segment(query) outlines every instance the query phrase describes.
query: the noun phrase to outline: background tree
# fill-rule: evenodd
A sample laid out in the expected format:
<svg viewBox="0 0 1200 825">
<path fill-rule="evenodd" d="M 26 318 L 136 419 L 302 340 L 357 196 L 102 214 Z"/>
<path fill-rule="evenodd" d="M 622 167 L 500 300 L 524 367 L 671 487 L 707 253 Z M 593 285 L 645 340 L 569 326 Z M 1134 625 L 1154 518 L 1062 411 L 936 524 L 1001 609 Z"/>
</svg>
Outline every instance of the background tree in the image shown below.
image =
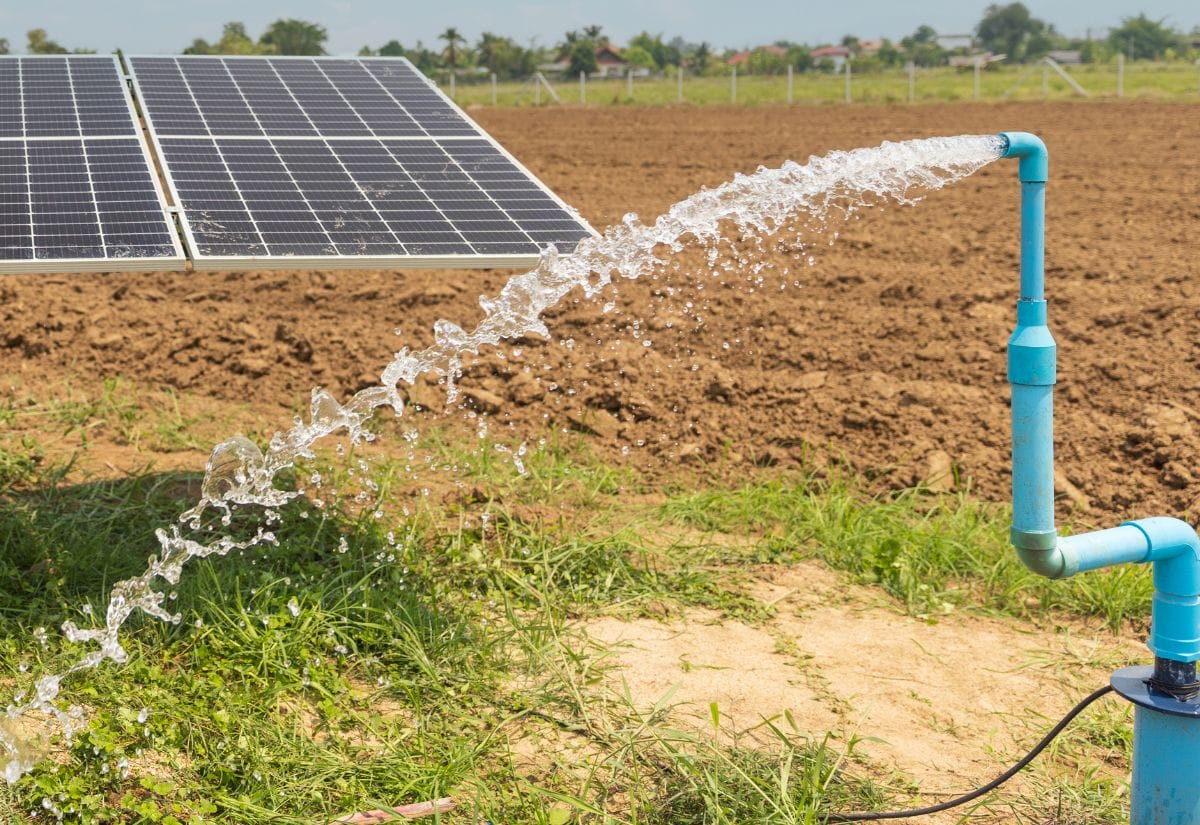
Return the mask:
<svg viewBox="0 0 1200 825">
<path fill-rule="evenodd" d="M 947 59 L 947 51 L 939 45 L 937 31 L 928 25 L 921 25 L 910 35 L 900 40 L 900 45 L 908 59 L 918 66 L 928 67 L 943 65 Z"/>
<path fill-rule="evenodd" d="M 1158 59 L 1165 56 L 1180 44 L 1180 34 L 1174 29 L 1166 25 L 1164 20 L 1155 21 L 1149 18 L 1143 13 L 1135 17 L 1123 19 L 1120 27 L 1111 30 L 1108 37 L 1108 43 L 1114 51 L 1122 53 L 1132 59 Z"/>
<path fill-rule="evenodd" d="M 10 53 L 9 41 L 5 38 L 0 38 L 0 55 L 6 55 Z"/>
<path fill-rule="evenodd" d="M 249 55 L 261 53 L 261 48 L 247 33 L 244 24 L 240 22 L 229 22 L 224 25 L 221 39 L 213 45 L 200 38 L 193 41 L 192 45 L 183 50 L 183 54 L 200 54 Z"/>
<path fill-rule="evenodd" d="M 1020 62 L 1043 55 L 1052 45 L 1053 29 L 1043 21 L 1033 17 L 1022 2 L 1014 2 L 1003 6 L 995 4 L 989 5 L 976 29 L 976 35 L 983 47 L 994 53 L 1004 53 L 1012 62 Z"/>
<path fill-rule="evenodd" d="M 511 39 L 485 31 L 481 36 L 475 48 L 476 60 L 479 66 L 483 67 L 494 73 L 501 79 L 529 76 L 536 70 L 537 56 L 533 50 L 522 47 Z"/>
<path fill-rule="evenodd" d="M 27 51 L 32 54 L 66 54 L 70 51 L 54 41 L 49 39 L 45 29 L 37 28 L 27 32 Z"/>
<path fill-rule="evenodd" d="M 807 44 L 800 44 L 792 43 L 788 45 L 788 53 L 787 60 L 794 70 L 800 72 L 811 71 L 817 63 L 811 54 L 812 49 Z"/>
<path fill-rule="evenodd" d="M 325 28 L 317 24 L 297 19 L 278 19 L 271 24 L 259 39 L 262 50 L 282 55 L 308 55 L 313 56 L 326 54 L 324 46 L 328 36 Z"/>
<path fill-rule="evenodd" d="M 567 71 L 570 76 L 577 76 L 581 73 L 592 74 L 596 72 L 598 68 L 596 56 L 596 43 L 588 38 L 578 37 L 572 42 L 568 40 L 568 66 Z"/>
<path fill-rule="evenodd" d="M 774 75 L 785 73 L 788 65 L 786 56 L 763 48 L 759 48 L 752 51 L 743 65 L 746 71 L 751 74 L 770 74 Z"/>
<path fill-rule="evenodd" d="M 648 68 L 664 69 L 671 65 L 679 65 L 682 61 L 681 49 L 664 42 L 662 34 L 652 35 L 644 31 L 629 40 L 628 48 L 639 48 L 650 54 L 653 60 L 653 65 Z M 628 55 L 624 55 L 628 61 Z"/>
<path fill-rule="evenodd" d="M 632 66 L 653 70 L 658 68 L 657 64 L 652 54 L 642 46 L 634 45 L 625 48 L 622 52 L 622 56 L 626 63 Z"/>
<path fill-rule="evenodd" d="M 447 65 L 452 69 L 457 68 L 459 64 L 460 53 L 461 47 L 465 46 L 466 40 L 455 27 L 449 27 L 437 38 L 446 42 L 446 47 L 443 54 Z"/>
</svg>

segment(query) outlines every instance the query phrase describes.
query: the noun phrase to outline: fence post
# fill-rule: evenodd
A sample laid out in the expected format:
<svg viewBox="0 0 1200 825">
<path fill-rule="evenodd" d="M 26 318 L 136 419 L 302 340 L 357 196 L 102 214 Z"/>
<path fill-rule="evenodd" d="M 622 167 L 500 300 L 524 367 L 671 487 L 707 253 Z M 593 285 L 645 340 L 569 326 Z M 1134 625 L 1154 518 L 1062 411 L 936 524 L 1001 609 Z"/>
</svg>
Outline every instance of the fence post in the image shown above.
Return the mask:
<svg viewBox="0 0 1200 825">
<path fill-rule="evenodd" d="M 491 101 L 493 107 L 497 106 L 497 74 L 493 71 L 490 76 L 491 94 Z"/>
<path fill-rule="evenodd" d="M 1042 72 L 1042 92 L 1043 98 L 1048 98 L 1049 92 L 1049 66 L 1043 63 Z"/>
<path fill-rule="evenodd" d="M 677 68 L 677 102 L 680 103 L 684 102 L 684 69 L 681 61 L 681 63 Z"/>
<path fill-rule="evenodd" d="M 973 83 L 973 96 L 976 101 L 981 97 L 981 87 L 980 83 L 981 77 L 981 61 L 977 58 L 974 62 Z"/>
<path fill-rule="evenodd" d="M 912 104 L 915 100 L 915 62 L 910 60 L 907 66 L 908 78 L 908 102 Z"/>
<path fill-rule="evenodd" d="M 449 80 L 449 95 L 452 101 L 456 96 L 456 73 L 451 69 Z"/>
<path fill-rule="evenodd" d="M 1117 58 L 1117 97 L 1122 99 L 1124 92 L 1125 57 L 1123 53 L 1118 53 Z"/>
<path fill-rule="evenodd" d="M 794 100 L 794 68 L 790 63 L 787 67 L 787 102 L 790 106 Z"/>
<path fill-rule="evenodd" d="M 586 90 L 586 71 L 581 70 L 579 74 L 579 87 L 580 103 L 585 105 L 587 101 Z"/>
<path fill-rule="evenodd" d="M 633 70 L 631 66 L 627 73 L 627 96 L 631 101 L 633 97 Z"/>
<path fill-rule="evenodd" d="M 535 74 L 531 81 L 534 87 L 534 100 L 535 106 L 540 106 L 541 98 L 541 85 L 537 74 Z"/>
<path fill-rule="evenodd" d="M 845 77 L 844 100 L 845 104 L 850 104 L 852 99 L 851 80 L 852 75 L 851 66 L 851 62 L 848 57 L 845 61 Z"/>
<path fill-rule="evenodd" d="M 731 104 L 737 104 L 737 66 L 732 67 L 731 80 Z"/>
</svg>

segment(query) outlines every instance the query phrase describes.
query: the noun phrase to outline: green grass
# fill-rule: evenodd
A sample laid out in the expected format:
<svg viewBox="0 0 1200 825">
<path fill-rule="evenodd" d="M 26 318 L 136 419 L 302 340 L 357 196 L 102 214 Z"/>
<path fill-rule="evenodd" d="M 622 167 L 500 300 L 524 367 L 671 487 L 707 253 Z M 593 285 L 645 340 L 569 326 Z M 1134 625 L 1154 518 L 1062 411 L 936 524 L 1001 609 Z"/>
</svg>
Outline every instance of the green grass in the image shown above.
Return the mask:
<svg viewBox="0 0 1200 825">
<path fill-rule="evenodd" d="M 1009 516 L 1005 510 L 963 497 L 936 496 L 919 489 L 868 497 L 852 482 L 801 477 L 724 490 L 683 491 L 662 507 L 665 517 L 700 530 L 758 536 L 736 555 L 759 562 L 785 563 L 800 558 L 817 557 L 836 569 L 848 571 L 861 581 L 878 585 L 902 601 L 917 615 L 932 616 L 964 606 L 974 606 L 1017 617 L 1043 616 L 1057 612 L 1100 617 L 1115 631 L 1128 623 L 1141 626 L 1147 623 L 1153 587 L 1147 566 L 1123 566 L 1092 572 L 1064 581 L 1050 581 L 1033 574 L 1020 564 L 1008 543 Z"/>
<path fill-rule="evenodd" d="M 162 453 L 189 451 L 207 451 L 214 443 L 239 425 L 245 426 L 250 417 L 243 405 L 217 403 L 178 393 L 169 387 L 150 388 L 124 378 L 105 378 L 95 386 L 43 386 L 12 390 L 0 400 L 0 456 L 5 450 L 21 452 L 25 432 L 54 433 L 59 443 L 85 450 L 91 440 L 101 437 L 115 444 Z M 4 485 L 5 461 L 0 457 L 0 486 Z"/>
<path fill-rule="evenodd" d="M 585 440 L 552 435 L 526 448 L 517 473 L 510 445 L 459 440 L 431 430 L 413 445 L 433 468 L 453 468 L 452 481 L 431 469 L 417 490 L 403 461 L 382 454 L 363 465 L 354 454 L 326 468 L 322 507 L 305 498 L 282 510 L 277 545 L 238 557 L 194 562 L 169 600 L 183 618 L 178 625 L 134 618 L 123 636 L 130 660 L 73 677 L 63 697 L 86 711 L 87 728 L 15 785 L 0 788 L 0 820 L 19 821 L 46 810 L 79 823 L 323 822 L 340 813 L 452 795 L 463 805 L 446 822 L 814 823 L 827 811 L 904 805 L 910 791 L 875 783 L 851 740 L 800 729 L 786 713 L 740 732 L 712 708 L 713 733 L 678 727 L 670 692 L 648 708 L 607 685 L 612 653 L 580 631 L 580 619 L 601 614 L 639 618 L 701 607 L 729 620 L 764 623 L 774 609 L 750 597 L 745 586 L 748 565 L 816 558 L 886 590 L 917 616 L 968 606 L 1017 616 L 1100 615 L 1113 626 L 1143 616 L 1145 583 L 1138 573 L 1093 575 L 1090 595 L 1076 583 L 1040 583 L 1014 564 L 1004 542 L 1004 513 L 968 500 L 916 491 L 870 498 L 854 482 L 775 477 L 734 489 L 681 489 L 664 496 L 630 470 L 609 465 L 588 451 Z M 53 630 L 67 618 L 87 627 L 102 614 L 111 583 L 142 571 L 155 532 L 196 500 L 197 475 L 147 472 L 80 482 L 69 465 L 44 461 L 34 440 L 1 455 L 8 479 L 0 494 L 0 616 L 0 678 L 13 691 L 81 654 Z M 117 398 L 97 410 L 42 404 L 35 412 L 60 428 L 139 419 L 139 404 L 126 408 Z M 1072 785 L 1050 774 L 1036 787 L 1072 791 L 1072 810 L 1107 820 L 1122 798 L 1101 781 Z M 1102 717 L 1069 743 L 1082 754 L 1123 748 L 1125 719 Z"/>
<path fill-rule="evenodd" d="M 1200 68 L 1186 61 L 1163 63 L 1130 61 L 1126 65 L 1124 96 L 1130 98 L 1200 100 Z M 1079 99 L 1069 84 L 1051 70 L 1043 93 L 1042 69 L 1038 68 L 1021 81 L 1028 66 L 994 66 L 981 73 L 979 100 Z M 586 90 L 587 105 L 663 105 L 679 103 L 677 80 L 672 76 L 660 78 L 635 78 L 631 96 L 627 79 L 588 80 Z M 914 102 L 942 102 L 975 99 L 973 71 L 942 68 L 917 69 L 914 90 Z M 851 101 L 858 103 L 907 103 L 909 91 L 908 75 L 904 69 L 851 74 Z M 845 77 L 828 73 L 808 72 L 794 75 L 792 101 L 797 104 L 842 104 L 845 99 Z M 737 104 L 742 105 L 784 104 L 788 102 L 786 76 L 740 75 L 737 80 Z M 697 105 L 730 104 L 733 99 L 730 76 L 685 77 L 682 102 Z M 1065 66 L 1067 72 L 1094 98 L 1111 98 L 1117 95 L 1117 72 L 1115 63 Z M 508 82 L 496 84 L 496 106 L 555 105 L 544 88 L 538 94 L 530 83 Z M 464 106 L 492 106 L 490 82 L 459 79 L 455 82 L 455 101 Z M 577 78 L 551 81 L 563 104 L 579 105 L 582 98 Z M 437 78 L 444 91 L 449 91 L 447 78 Z"/>
</svg>

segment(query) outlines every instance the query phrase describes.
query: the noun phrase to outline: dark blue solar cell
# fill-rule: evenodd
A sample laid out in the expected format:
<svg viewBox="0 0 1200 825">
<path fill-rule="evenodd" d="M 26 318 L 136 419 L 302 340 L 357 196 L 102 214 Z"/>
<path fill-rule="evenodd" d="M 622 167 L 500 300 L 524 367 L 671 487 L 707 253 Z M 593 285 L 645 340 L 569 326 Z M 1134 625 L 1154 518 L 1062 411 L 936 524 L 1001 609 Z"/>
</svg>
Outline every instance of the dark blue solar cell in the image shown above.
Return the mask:
<svg viewBox="0 0 1200 825">
<path fill-rule="evenodd" d="M 591 233 L 585 223 L 558 202 L 404 60 L 241 58 L 137 58 L 130 61 L 152 129 L 158 135 L 167 171 L 200 255 L 232 256 L 240 243 L 245 254 L 320 256 L 397 255 L 534 255 L 549 235 L 564 247 Z M 248 222 L 227 227 L 228 213 L 242 209 Z M 206 135 L 209 139 L 176 139 L 172 135 Z M 540 219 L 526 228 L 522 220 Z"/>
</svg>

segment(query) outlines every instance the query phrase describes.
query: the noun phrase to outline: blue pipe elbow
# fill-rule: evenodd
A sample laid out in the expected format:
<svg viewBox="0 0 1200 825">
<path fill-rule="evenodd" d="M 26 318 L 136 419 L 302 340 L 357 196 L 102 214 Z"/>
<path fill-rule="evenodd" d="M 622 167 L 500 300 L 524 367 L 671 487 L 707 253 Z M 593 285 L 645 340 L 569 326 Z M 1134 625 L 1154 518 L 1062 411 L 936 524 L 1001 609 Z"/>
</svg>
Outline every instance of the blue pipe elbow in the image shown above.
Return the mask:
<svg viewBox="0 0 1200 825">
<path fill-rule="evenodd" d="M 998 135 L 1005 142 L 1002 157 L 1019 159 L 1019 179 L 1023 182 L 1046 182 L 1048 178 L 1048 153 L 1044 143 L 1038 136 L 1025 132 L 1003 132 Z"/>
<path fill-rule="evenodd" d="M 1131 522 L 1145 533 L 1149 548 L 1147 559 L 1154 561 L 1153 578 L 1155 591 L 1152 606 L 1151 632 L 1147 644 L 1156 657 L 1182 662 L 1200 662 L 1200 540 L 1194 528 L 1179 519 L 1160 517 Z"/>
</svg>

